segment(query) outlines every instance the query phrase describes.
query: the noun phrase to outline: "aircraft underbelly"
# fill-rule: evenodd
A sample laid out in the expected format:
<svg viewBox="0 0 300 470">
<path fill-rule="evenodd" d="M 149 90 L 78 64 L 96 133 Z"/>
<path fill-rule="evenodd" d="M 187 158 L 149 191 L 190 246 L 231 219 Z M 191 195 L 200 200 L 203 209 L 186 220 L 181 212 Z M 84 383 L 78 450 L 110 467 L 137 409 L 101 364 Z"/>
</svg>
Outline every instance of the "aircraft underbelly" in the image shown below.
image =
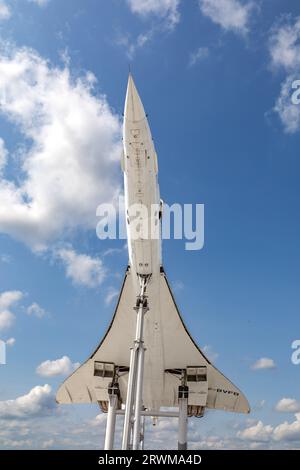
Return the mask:
<svg viewBox="0 0 300 470">
<path fill-rule="evenodd" d="M 144 326 L 144 342 L 146 350 L 145 354 L 143 402 L 146 407 L 152 409 L 158 409 L 162 406 L 166 406 L 164 383 L 165 370 L 168 366 L 165 361 L 164 334 L 168 329 L 168 325 L 164 324 L 163 312 L 161 306 L 161 288 L 158 276 L 155 276 L 149 286 L 148 293 L 147 291 L 149 310 L 145 315 Z M 129 366 L 130 356 L 130 348 L 133 344 L 136 324 L 136 311 L 133 309 L 136 299 L 133 292 L 131 296 L 129 292 L 123 296 L 124 301 L 121 300 L 119 307 L 120 312 L 100 349 L 95 355 L 94 359 L 105 362 L 113 362 L 120 366 Z M 114 340 L 117 333 L 118 341 Z M 128 284 L 130 292 L 131 281 Z"/>
</svg>

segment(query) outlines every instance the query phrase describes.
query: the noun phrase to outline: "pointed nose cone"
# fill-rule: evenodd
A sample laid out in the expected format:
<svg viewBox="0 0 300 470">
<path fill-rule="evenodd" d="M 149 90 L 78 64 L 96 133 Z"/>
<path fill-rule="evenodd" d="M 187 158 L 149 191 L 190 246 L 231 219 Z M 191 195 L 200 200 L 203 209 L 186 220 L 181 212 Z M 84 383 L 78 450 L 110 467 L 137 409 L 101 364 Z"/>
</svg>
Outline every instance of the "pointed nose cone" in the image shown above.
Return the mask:
<svg viewBox="0 0 300 470">
<path fill-rule="evenodd" d="M 125 104 L 124 114 L 124 118 L 129 121 L 133 122 L 137 122 L 143 120 L 146 116 L 144 108 L 141 100 L 137 90 L 131 74 L 129 74 L 127 89 Z"/>
</svg>

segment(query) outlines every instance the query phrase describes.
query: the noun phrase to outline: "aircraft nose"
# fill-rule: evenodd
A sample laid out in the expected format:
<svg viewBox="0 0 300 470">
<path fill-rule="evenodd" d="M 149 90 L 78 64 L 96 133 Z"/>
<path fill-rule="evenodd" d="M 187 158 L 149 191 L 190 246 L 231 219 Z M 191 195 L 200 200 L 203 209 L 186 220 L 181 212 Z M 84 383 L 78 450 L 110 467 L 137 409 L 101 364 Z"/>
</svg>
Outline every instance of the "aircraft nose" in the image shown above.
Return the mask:
<svg viewBox="0 0 300 470">
<path fill-rule="evenodd" d="M 125 104 L 124 115 L 124 119 L 133 122 L 137 122 L 143 120 L 146 116 L 144 108 L 136 87 L 133 78 L 131 74 L 129 74 L 127 89 Z"/>
</svg>

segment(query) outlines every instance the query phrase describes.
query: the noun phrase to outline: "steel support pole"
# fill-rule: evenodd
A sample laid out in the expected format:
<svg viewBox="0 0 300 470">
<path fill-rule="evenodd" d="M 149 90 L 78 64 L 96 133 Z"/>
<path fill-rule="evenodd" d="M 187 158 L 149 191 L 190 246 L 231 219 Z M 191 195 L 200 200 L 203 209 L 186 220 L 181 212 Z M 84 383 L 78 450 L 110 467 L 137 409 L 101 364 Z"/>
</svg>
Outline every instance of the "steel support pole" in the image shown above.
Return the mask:
<svg viewBox="0 0 300 470">
<path fill-rule="evenodd" d="M 105 441 L 104 450 L 112 450 L 114 445 L 115 428 L 116 420 L 116 413 L 118 402 L 118 396 L 115 394 L 111 394 L 109 397 L 109 404 L 107 418 L 106 430 Z"/>
<path fill-rule="evenodd" d="M 135 345 L 131 350 L 130 363 L 128 380 L 127 393 L 124 421 L 122 443 L 122 450 L 127 450 L 129 449 L 132 415 L 133 402 L 135 382 L 136 357 L 136 349 Z"/>
<path fill-rule="evenodd" d="M 134 411 L 134 416 L 133 439 L 133 450 L 139 450 L 140 446 L 141 436 L 141 417 L 142 405 L 143 383 L 144 361 L 144 346 L 142 341 L 139 347 L 138 358 L 137 374 L 136 385 L 136 393 Z"/>
<path fill-rule="evenodd" d="M 145 426 L 146 418 L 144 414 L 142 417 L 142 421 L 141 438 L 141 450 L 144 450 L 144 446 L 145 432 Z"/>
<path fill-rule="evenodd" d="M 178 450 L 187 450 L 187 436 L 188 420 L 187 413 L 188 399 L 186 398 L 179 398 L 179 409 L 178 430 Z"/>
<path fill-rule="evenodd" d="M 133 443 L 133 448 L 136 448 L 137 436 L 140 436 L 140 430 L 141 422 L 140 415 L 142 404 L 143 378 L 144 354 L 143 336 L 144 314 L 147 310 L 147 306 L 145 304 L 145 293 L 147 282 L 147 278 L 141 278 L 141 290 L 136 308 L 137 312 L 136 332 L 134 346 L 131 351 L 129 376 L 128 379 L 127 394 L 122 443 L 122 450 L 129 450 L 131 438 Z M 133 423 L 133 435 L 131 435 L 132 427 Z"/>
</svg>

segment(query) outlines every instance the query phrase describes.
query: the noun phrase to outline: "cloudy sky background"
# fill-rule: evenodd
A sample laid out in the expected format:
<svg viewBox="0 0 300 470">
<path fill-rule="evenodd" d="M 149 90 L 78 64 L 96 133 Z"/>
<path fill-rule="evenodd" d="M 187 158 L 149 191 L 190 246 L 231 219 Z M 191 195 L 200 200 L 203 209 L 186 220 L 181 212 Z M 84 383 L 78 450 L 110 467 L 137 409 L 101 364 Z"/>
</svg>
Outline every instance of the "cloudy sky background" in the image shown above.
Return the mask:
<svg viewBox="0 0 300 470">
<path fill-rule="evenodd" d="M 7 365 L 0 365 L 0 448 L 102 448 L 106 417 L 94 406 L 56 407 L 53 397 L 60 382 L 86 359 L 102 337 L 110 321 L 127 262 L 124 240 L 103 242 L 96 238 L 96 209 L 99 203 L 117 201 L 123 190 L 120 163 L 122 114 L 129 62 L 147 110 L 158 154 L 162 198 L 168 203 L 205 203 L 205 248 L 198 252 L 184 251 L 184 241 L 164 242 L 164 264 L 184 319 L 194 337 L 221 370 L 241 388 L 250 400 L 252 412 L 248 417 L 209 411 L 204 419 L 190 421 L 191 448 L 300 448 L 300 366 L 291 364 L 292 342 L 300 338 L 299 254 L 299 182 L 300 106 L 291 103 L 293 81 L 300 78 L 300 6 L 298 0 L 110 0 L 0 0 L 0 339 L 7 342 Z M 148 422 L 146 444 L 148 448 L 176 448 L 176 423 L 165 418 L 155 428 Z"/>
</svg>

